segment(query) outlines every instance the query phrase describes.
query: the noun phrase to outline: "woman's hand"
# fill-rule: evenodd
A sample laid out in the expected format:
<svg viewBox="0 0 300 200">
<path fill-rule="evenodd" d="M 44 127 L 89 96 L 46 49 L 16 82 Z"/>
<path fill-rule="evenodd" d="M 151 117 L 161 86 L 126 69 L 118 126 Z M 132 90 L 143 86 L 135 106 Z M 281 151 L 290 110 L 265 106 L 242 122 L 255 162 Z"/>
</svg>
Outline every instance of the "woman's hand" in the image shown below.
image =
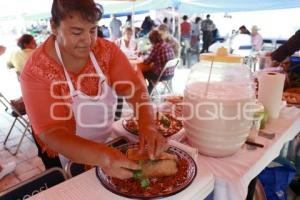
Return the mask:
<svg viewBox="0 0 300 200">
<path fill-rule="evenodd" d="M 160 134 L 154 126 L 152 127 L 148 127 L 147 129 L 141 130 L 140 137 L 140 152 L 144 152 L 145 148 L 147 148 L 149 155 L 150 159 L 155 159 L 155 157 L 159 156 L 162 152 L 166 151 L 169 147 L 169 146 L 166 139 Z"/>
<path fill-rule="evenodd" d="M 130 178 L 134 175 L 133 174 L 132 170 L 139 170 L 140 166 L 136 163 L 127 159 L 127 158 L 124 154 L 117 150 L 112 148 L 110 148 L 106 154 L 108 156 L 103 158 L 103 162 L 104 162 L 103 166 L 100 166 L 103 171 L 104 171 L 106 175 L 117 178 L 122 179 L 126 179 Z"/>
</svg>

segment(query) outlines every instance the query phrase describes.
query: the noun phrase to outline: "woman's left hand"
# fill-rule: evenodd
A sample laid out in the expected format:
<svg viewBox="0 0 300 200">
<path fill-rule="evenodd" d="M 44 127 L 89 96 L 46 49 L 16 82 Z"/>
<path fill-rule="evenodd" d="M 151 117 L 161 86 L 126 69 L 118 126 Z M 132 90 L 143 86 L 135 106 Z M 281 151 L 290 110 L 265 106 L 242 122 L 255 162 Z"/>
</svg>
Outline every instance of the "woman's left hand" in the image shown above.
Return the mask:
<svg viewBox="0 0 300 200">
<path fill-rule="evenodd" d="M 143 130 L 145 131 L 140 131 L 143 133 L 140 133 L 140 151 L 143 152 L 144 152 L 146 146 L 148 151 L 150 159 L 155 159 L 155 157 L 159 156 L 162 152 L 166 151 L 169 147 L 169 146 L 166 139 L 162 136 L 162 134 L 158 132 L 158 130 L 154 127 L 149 127 L 146 129 Z"/>
</svg>

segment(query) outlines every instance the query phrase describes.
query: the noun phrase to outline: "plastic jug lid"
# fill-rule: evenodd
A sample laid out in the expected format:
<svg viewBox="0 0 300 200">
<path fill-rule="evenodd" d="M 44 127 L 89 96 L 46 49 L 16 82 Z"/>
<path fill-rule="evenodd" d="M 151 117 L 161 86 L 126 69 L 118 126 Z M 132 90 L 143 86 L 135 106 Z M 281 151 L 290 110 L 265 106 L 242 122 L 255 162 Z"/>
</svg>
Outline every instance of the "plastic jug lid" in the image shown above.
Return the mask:
<svg viewBox="0 0 300 200">
<path fill-rule="evenodd" d="M 202 54 L 200 56 L 200 60 L 203 61 L 210 61 L 214 60 L 214 62 L 234 63 L 242 63 L 242 61 L 243 57 L 237 55 L 229 54 L 228 53 L 227 49 L 223 47 L 222 47 L 220 48 L 219 48 L 216 54 L 212 53 L 208 53 Z"/>
</svg>

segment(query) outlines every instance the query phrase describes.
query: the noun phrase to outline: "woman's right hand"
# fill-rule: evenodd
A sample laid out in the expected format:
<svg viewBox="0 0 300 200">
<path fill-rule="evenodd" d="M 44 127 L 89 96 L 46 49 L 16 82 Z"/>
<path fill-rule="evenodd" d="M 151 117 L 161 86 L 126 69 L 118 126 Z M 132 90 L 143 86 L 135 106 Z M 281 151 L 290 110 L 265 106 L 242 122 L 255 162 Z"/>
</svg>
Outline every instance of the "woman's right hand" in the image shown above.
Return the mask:
<svg viewBox="0 0 300 200">
<path fill-rule="evenodd" d="M 140 166 L 136 163 L 127 159 L 127 158 L 124 154 L 117 150 L 112 148 L 110 148 L 107 153 L 104 162 L 103 166 L 101 166 L 101 168 L 105 173 L 106 175 L 117 178 L 122 179 L 127 179 L 133 177 L 133 170 L 139 170 Z"/>
</svg>

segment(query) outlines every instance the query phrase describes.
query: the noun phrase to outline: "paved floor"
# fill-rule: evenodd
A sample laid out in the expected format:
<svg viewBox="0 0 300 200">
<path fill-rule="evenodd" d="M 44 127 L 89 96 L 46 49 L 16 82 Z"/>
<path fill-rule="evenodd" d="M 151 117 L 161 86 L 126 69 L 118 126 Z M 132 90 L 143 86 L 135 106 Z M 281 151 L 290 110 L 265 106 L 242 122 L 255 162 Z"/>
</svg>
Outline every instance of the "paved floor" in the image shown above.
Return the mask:
<svg viewBox="0 0 300 200">
<path fill-rule="evenodd" d="M 37 149 L 35 145 L 32 141 L 28 133 L 28 137 L 25 137 L 20 148 L 19 153 L 15 156 L 11 155 L 8 151 L 4 149 L 3 142 L 11 124 L 13 119 L 11 116 L 2 109 L 0 111 L 0 156 L 1 160 L 0 163 L 7 162 L 11 160 L 15 160 L 17 162 L 17 166 L 14 172 L 0 180 L 0 191 L 2 191 L 21 182 L 30 178 L 40 173 L 45 170 L 45 168 L 41 160 L 37 155 Z M 14 128 L 10 138 L 8 141 L 7 145 L 13 151 L 17 148 L 13 147 L 19 141 L 21 134 L 20 129 Z M 20 126 L 17 127 L 21 128 Z"/>
</svg>

